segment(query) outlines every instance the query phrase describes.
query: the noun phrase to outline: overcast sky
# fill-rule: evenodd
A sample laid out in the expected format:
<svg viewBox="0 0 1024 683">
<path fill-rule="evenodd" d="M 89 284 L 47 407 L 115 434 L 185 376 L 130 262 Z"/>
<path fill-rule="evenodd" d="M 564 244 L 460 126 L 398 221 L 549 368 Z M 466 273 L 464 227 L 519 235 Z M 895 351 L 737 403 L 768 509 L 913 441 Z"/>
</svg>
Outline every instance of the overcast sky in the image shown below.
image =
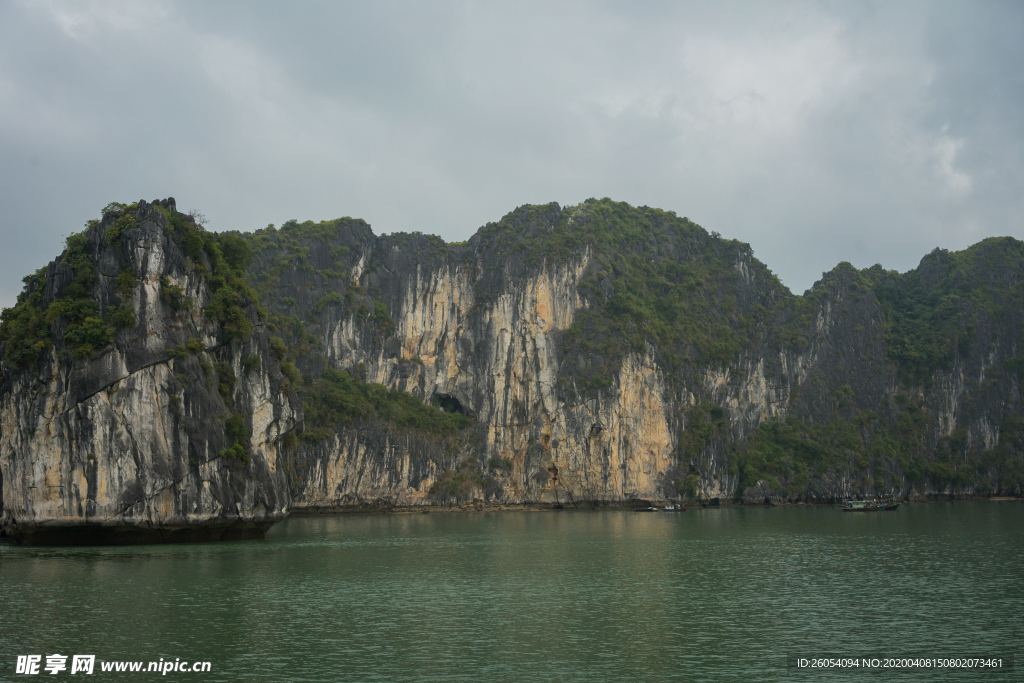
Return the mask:
<svg viewBox="0 0 1024 683">
<path fill-rule="evenodd" d="M 1024 7 L 1023 2 L 713 2 L 408 2 L 0 2 L 0 305 L 12 305 L 22 278 L 60 253 L 64 239 L 109 202 L 175 196 L 180 210 L 199 209 L 210 219 L 209 229 L 249 231 L 290 219 L 364 218 L 377 233 L 418 230 L 458 241 L 525 202 L 574 204 L 593 196 L 670 209 L 724 235 L 741 239 L 798 294 L 840 261 L 907 270 L 935 246 L 957 250 L 993 234 L 1024 238 Z"/>
</svg>

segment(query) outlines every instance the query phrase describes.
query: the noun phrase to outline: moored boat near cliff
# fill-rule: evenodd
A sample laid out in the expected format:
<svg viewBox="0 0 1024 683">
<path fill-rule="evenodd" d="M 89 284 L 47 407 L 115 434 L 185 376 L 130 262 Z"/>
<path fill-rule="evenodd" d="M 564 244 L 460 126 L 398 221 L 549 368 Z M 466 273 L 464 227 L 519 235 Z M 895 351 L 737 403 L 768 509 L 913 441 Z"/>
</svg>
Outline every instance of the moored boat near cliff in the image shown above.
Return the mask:
<svg viewBox="0 0 1024 683">
<path fill-rule="evenodd" d="M 891 511 L 896 510 L 900 504 L 893 501 L 875 500 L 848 500 L 843 503 L 841 510 L 847 512 Z"/>
</svg>

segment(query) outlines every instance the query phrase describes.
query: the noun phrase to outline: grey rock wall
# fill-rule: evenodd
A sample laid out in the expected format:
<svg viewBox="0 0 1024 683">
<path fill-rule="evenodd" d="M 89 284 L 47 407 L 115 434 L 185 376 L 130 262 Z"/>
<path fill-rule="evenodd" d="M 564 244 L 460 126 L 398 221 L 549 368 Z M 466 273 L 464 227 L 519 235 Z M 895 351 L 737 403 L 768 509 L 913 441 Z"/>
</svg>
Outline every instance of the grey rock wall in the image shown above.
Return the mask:
<svg viewBox="0 0 1024 683">
<path fill-rule="evenodd" d="M 903 382 L 885 350 L 885 314 L 874 293 L 856 285 L 850 271 L 838 267 L 817 286 L 826 290 L 798 349 L 780 343 L 772 331 L 789 321 L 771 319 L 763 336 L 747 339 L 737 362 L 723 368 L 695 364 L 670 377 L 654 347 L 628 353 L 609 369 L 611 386 L 594 393 L 575 387 L 575 378 L 561 372 L 571 351 L 564 347 L 563 334 L 591 303 L 578 289 L 581 277 L 597 268 L 587 246 L 569 258 L 528 267 L 514 256 L 502 260 L 475 238 L 466 245 L 449 247 L 441 258 L 427 236 L 374 237 L 365 225 L 340 230 L 329 248 L 348 247 L 351 278 L 327 288 L 316 277 L 293 270 L 266 296 L 269 305 L 302 289 L 307 303 L 292 311 L 304 316 L 329 291 L 343 292 L 356 284 L 388 305 L 396 331 L 385 339 L 374 325 L 336 305 L 323 308 L 312 326 L 321 352 L 316 360 L 298 361 L 309 374 L 331 366 L 427 400 L 452 399 L 479 424 L 455 453 L 443 439 L 408 447 L 384 425 L 342 430 L 333 444 L 301 445 L 297 457 L 304 462 L 293 489 L 292 508 L 389 502 L 400 505 L 438 502 L 429 492 L 440 474 L 468 458 L 498 484 L 473 495 L 496 502 L 617 502 L 679 498 L 676 483 L 689 473 L 699 474 L 699 500 L 756 502 L 833 501 L 854 495 L 932 496 L 952 494 L 954 488 L 908 485 L 895 458 L 876 457 L 867 484 L 850 472 L 813 475 L 801 494 L 762 481 L 738 491 L 740 477 L 731 464 L 737 450 L 765 420 L 825 423 L 839 415 L 852 420 L 856 411 L 882 411 L 881 420 L 896 420 L 895 396 L 912 397 L 928 417 L 921 449 L 933 451 L 939 439 L 963 428 L 977 448 L 994 448 L 1002 419 L 1021 410 L 1015 380 L 985 378 L 985 370 L 1016 354 L 1020 312 L 1012 314 L 1017 323 L 979 319 L 976 346 L 993 350 L 959 359 L 951 370 L 937 373 L 929 389 Z M 680 452 L 680 438 L 700 401 L 723 408 L 727 428 L 693 457 Z M 732 288 L 741 309 L 753 310 L 767 274 L 746 248 L 737 250 Z M 419 463 L 415 468 L 396 463 L 407 456 Z M 495 457 L 511 463 L 511 468 L 492 466 Z M 883 490 L 874 485 L 876 474 L 887 482 Z M 961 484 L 957 491 L 969 494 L 974 490 Z M 850 396 L 836 397 L 842 387 Z"/>
<path fill-rule="evenodd" d="M 128 267 L 140 278 L 127 301 L 139 322 L 87 360 L 62 356 L 60 319 L 53 324 L 56 343 L 30 368 L 4 367 L 0 399 L 0 519 L 7 534 L 25 542 L 185 540 L 258 536 L 290 510 L 435 504 L 476 499 L 499 503 L 599 504 L 686 498 L 677 484 L 694 474 L 699 502 L 827 502 L 853 495 L 931 496 L 975 493 L 973 482 L 913 486 L 872 425 L 883 424 L 898 436 L 908 400 L 916 405 L 916 448 L 928 455 L 953 438 L 962 459 L 1000 445 L 1004 420 L 1022 412 L 1018 379 L 1000 369 L 1021 352 L 1022 311 L 980 312 L 972 319 L 973 350 L 924 384 L 908 382 L 886 354 L 886 312 L 873 291 L 858 284 L 854 269 L 838 267 L 817 284 L 811 315 L 798 321 L 792 307 L 763 308 L 772 276 L 744 244 L 714 241 L 733 261 L 723 285 L 740 315 L 757 321 L 734 362 L 722 365 L 691 362 L 673 370 L 652 344 L 633 345 L 622 357 L 593 359 L 565 341 L 573 322 L 601 303 L 580 282 L 604 268 L 591 246 L 530 262 L 478 235 L 463 245 L 448 245 L 425 235 L 376 236 L 362 221 L 341 220 L 319 231 L 264 231 L 248 237 L 257 254 L 248 275 L 259 290 L 266 317 L 252 301 L 245 310 L 254 326 L 251 337 L 227 342 L 222 324 L 204 313 L 211 296 L 208 265 L 189 258 L 167 229 L 168 199 L 158 207 L 140 202 L 137 225 L 109 244 L 105 238 L 115 215 L 88 230 L 88 252 L 99 268 L 92 295 L 104 310 L 117 304 L 116 277 Z M 289 356 L 310 381 L 331 367 L 464 413 L 474 422 L 454 437 L 394 427 L 374 414 L 340 426 L 325 440 L 305 439 L 303 395 L 286 379 L 271 340 L 285 337 Z M 738 455 L 765 422 L 831 425 L 839 419 L 873 446 L 870 463 L 858 463 L 850 450 L 848 468 L 741 484 Z M 59 258 L 47 267 L 43 302 L 55 300 L 75 276 Z M 246 462 L 219 455 L 232 444 L 224 424 L 233 414 L 244 418 Z M 685 438 L 712 405 L 721 427 L 695 446 Z M 583 385 L 577 369 L 594 362 L 606 364 L 606 387 Z M 442 478 L 463 470 L 474 475 L 456 497 L 436 487 Z M 177 312 L 161 294 L 166 285 L 180 286 L 194 305 Z M 679 261 L 702 258 L 700 249 L 667 245 Z M 523 223 L 523 239 L 543 234 L 544 222 Z M 1016 287 L 1018 269 L 989 273 Z M 800 337 L 799 344 L 781 341 L 783 328 Z M 1020 496 L 1020 483 L 992 492 Z M 192 353 L 179 350 L 192 339 L 202 342 Z M 930 278 L 927 257 L 919 272 Z"/>
<path fill-rule="evenodd" d="M 206 284 L 166 232 L 167 218 L 143 201 L 138 212 L 140 224 L 111 245 L 103 239 L 110 220 L 93 227 L 88 234 L 88 250 L 100 267 L 93 295 L 105 307 L 111 305 L 117 275 L 130 266 L 140 279 L 128 302 L 139 324 L 118 333 L 115 341 L 87 360 L 62 357 L 60 343 L 46 350 L 38 363 L 20 372 L 6 367 L 4 389 L 0 396 L 0 471 L 2 475 L 2 520 L 5 533 L 25 543 L 99 542 L 136 542 L 261 536 L 270 525 L 285 516 L 289 500 L 288 482 L 279 465 L 281 437 L 301 420 L 301 405 L 282 391 L 282 374 L 269 348 L 269 333 L 261 323 L 246 342 L 221 343 L 220 326 L 200 313 L 210 293 Z M 224 421 L 234 413 L 247 416 L 249 464 L 217 457 L 229 444 Z M 161 297 L 161 279 L 181 286 L 196 302 L 191 310 L 175 311 Z M 226 397 L 204 368 L 219 363 L 231 367 L 237 380 Z M 68 282 L 65 265 L 58 260 L 49 265 L 46 297 L 52 300 Z M 202 351 L 172 358 L 172 350 L 194 338 L 202 341 Z M 241 359 L 251 353 L 263 359 L 260 369 L 246 374 Z"/>
</svg>

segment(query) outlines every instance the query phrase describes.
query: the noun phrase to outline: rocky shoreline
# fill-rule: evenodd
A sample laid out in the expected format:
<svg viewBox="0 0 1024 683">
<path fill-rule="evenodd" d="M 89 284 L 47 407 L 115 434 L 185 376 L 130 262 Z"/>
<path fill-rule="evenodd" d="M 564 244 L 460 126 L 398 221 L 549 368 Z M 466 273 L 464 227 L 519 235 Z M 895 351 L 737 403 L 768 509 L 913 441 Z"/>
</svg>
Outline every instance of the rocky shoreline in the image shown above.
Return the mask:
<svg viewBox="0 0 1024 683">
<path fill-rule="evenodd" d="M 478 501 L 438 505 L 390 505 L 380 504 L 298 508 L 272 520 L 239 520 L 221 523 L 146 527 L 122 524 L 23 525 L 0 531 L 0 538 L 24 546 L 65 546 L 138 545 L 263 539 L 270 528 L 287 518 L 307 518 L 346 515 L 362 515 L 383 514 L 391 515 L 496 512 L 625 511 L 651 506 L 660 507 L 681 503 L 675 500 L 636 500 L 625 501 L 597 501 L 585 504 L 562 504 L 541 502 L 503 503 Z M 757 502 L 708 500 L 688 502 L 687 509 L 801 507 L 840 505 L 842 501 Z M 900 499 L 900 504 L 923 504 L 939 502 L 1007 502 L 1024 501 L 1023 497 L 928 494 L 909 496 Z"/>
<path fill-rule="evenodd" d="M 507 503 L 496 503 L 481 501 L 436 505 L 352 505 L 328 507 L 312 507 L 289 510 L 288 518 L 299 518 L 344 515 L 377 514 L 414 514 L 511 511 L 530 512 L 629 510 L 650 506 L 659 507 L 684 504 L 677 500 L 637 500 L 615 502 L 601 501 L 583 504 L 561 504 L 541 502 Z M 696 501 L 685 503 L 687 509 L 732 508 L 805 507 L 839 505 L 843 501 L 756 502 L 712 499 L 708 501 Z M 948 494 L 922 494 L 900 498 L 899 503 L 920 504 L 939 502 L 999 502 L 1024 501 L 1024 497 L 1004 496 L 987 497 L 983 496 Z"/>
</svg>

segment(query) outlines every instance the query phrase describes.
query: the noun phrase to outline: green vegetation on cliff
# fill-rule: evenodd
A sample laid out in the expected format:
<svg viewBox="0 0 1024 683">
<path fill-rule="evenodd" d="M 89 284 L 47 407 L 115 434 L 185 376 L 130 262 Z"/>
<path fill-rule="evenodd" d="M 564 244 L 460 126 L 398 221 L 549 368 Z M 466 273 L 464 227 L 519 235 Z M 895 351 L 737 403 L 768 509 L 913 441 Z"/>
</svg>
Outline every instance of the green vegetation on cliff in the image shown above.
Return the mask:
<svg viewBox="0 0 1024 683">
<path fill-rule="evenodd" d="M 250 280 L 270 310 L 268 320 L 287 346 L 287 358 L 306 371 L 321 342 L 313 332 L 324 316 L 333 315 L 339 310 L 371 325 L 383 339 L 390 336 L 396 329 L 385 302 L 376 299 L 353 279 L 353 270 L 360 257 L 351 247 L 338 242 L 348 238 L 355 248 L 373 239 L 369 226 L 361 220 L 344 217 L 320 222 L 289 220 L 279 228 L 270 225 L 247 237 L 255 254 L 255 262 L 249 273 Z M 282 277 L 287 282 L 301 280 L 303 294 L 317 292 L 313 306 L 306 306 L 302 316 L 293 314 L 299 303 L 295 296 L 275 296 L 271 293 L 282 286 Z M 320 366 L 312 362 L 318 375 Z"/>
<path fill-rule="evenodd" d="M 353 424 L 357 419 L 374 414 L 400 429 L 409 428 L 442 436 L 452 435 L 469 425 L 469 419 L 462 414 L 446 411 L 424 403 L 409 394 L 391 390 L 379 384 L 366 383 L 344 371 L 326 369 L 322 378 L 312 381 L 304 391 L 305 430 L 303 437 L 308 440 L 319 441 L 331 438 L 339 426 Z"/>
<path fill-rule="evenodd" d="M 704 401 L 688 411 L 686 427 L 680 435 L 677 448 L 680 457 L 684 459 L 696 459 L 714 437 L 725 435 L 727 426 L 727 422 L 722 408 L 709 402 Z"/>
<path fill-rule="evenodd" d="M 563 340 L 568 359 L 562 374 L 583 389 L 603 389 L 627 352 L 644 353 L 648 343 L 656 350 L 671 376 L 688 364 L 724 366 L 736 361 L 743 347 L 766 334 L 771 311 L 791 296 L 776 277 L 753 257 L 749 245 L 735 240 L 727 240 L 674 213 L 602 199 L 591 199 L 576 207 L 561 210 L 557 204 L 523 207 L 480 230 L 481 245 L 496 250 L 500 258 L 519 258 L 532 267 L 544 260 L 561 262 L 580 257 L 585 249 L 590 249 L 590 265 L 579 282 L 579 294 L 589 302 L 589 309 L 579 312 Z M 747 302 L 736 299 L 744 272 L 754 280 Z"/>
<path fill-rule="evenodd" d="M 354 227 L 369 234 L 369 226 L 361 220 L 344 217 L 321 222 L 289 220 L 278 229 L 271 224 L 248 237 L 258 259 L 257 268 L 251 273 L 260 296 L 265 298 L 279 283 L 282 275 L 293 268 L 304 273 L 319 275 L 325 284 L 332 280 L 344 280 L 350 276 L 349 256 L 351 251 L 346 245 L 325 250 L 331 260 L 327 268 L 316 269 L 309 245 L 316 243 L 331 244 L 337 237 L 340 229 Z"/>
<path fill-rule="evenodd" d="M 15 367 L 23 367 L 35 361 L 42 351 L 54 346 L 55 333 L 63 343 L 58 355 L 66 354 L 76 359 L 91 357 L 99 349 L 113 342 L 117 329 L 133 328 L 138 323 L 128 303 L 137 284 L 137 274 L 126 268 L 117 276 L 115 293 L 120 302 L 101 311 L 94 289 L 98 282 L 96 262 L 102 249 L 124 249 L 122 241 L 126 233 L 139 225 L 138 204 L 115 203 L 107 204 L 103 211 L 106 226 L 101 245 L 94 242 L 90 253 L 89 232 L 102 224 L 97 220 L 89 220 L 86 230 L 68 237 L 65 251 L 59 262 L 70 267 L 74 277 L 48 305 L 43 300 L 47 269 L 43 268 L 24 280 L 26 287 L 13 308 L 5 309 L 0 316 L 0 342 L 6 342 L 3 360 Z M 205 314 L 222 322 L 225 340 L 248 338 L 253 329 L 247 307 L 254 304 L 261 313 L 256 292 L 247 281 L 245 273 L 253 258 L 252 249 L 245 238 L 231 233 L 209 233 L 185 214 L 154 205 L 168 220 L 168 232 L 192 261 L 192 267 L 203 275 L 212 294 L 206 305 Z M 161 297 L 176 311 L 185 310 L 194 305 L 192 298 L 185 295 L 184 289 L 165 278 L 161 281 Z"/>
<path fill-rule="evenodd" d="M 66 248 L 59 262 L 72 268 L 73 279 L 48 306 L 42 303 L 46 279 L 46 267 L 24 279 L 27 288 L 19 297 L 15 307 L 4 310 L 0 316 L 0 341 L 7 341 L 4 360 L 15 367 L 22 367 L 35 361 L 41 352 L 53 346 L 54 327 L 61 329 L 65 352 L 76 358 L 88 358 L 98 349 L 112 342 L 117 329 L 133 327 L 136 323 L 135 316 L 127 305 L 109 306 L 105 314 L 101 315 L 99 302 L 92 296 L 97 277 L 93 256 L 88 253 L 86 231 L 67 237 Z M 117 277 L 117 293 L 122 301 L 127 302 L 136 283 L 135 274 L 126 269 Z"/>
<path fill-rule="evenodd" d="M 49 325 L 39 305 L 46 282 L 46 269 L 42 268 L 33 275 L 22 278 L 27 287 L 18 297 L 15 307 L 4 309 L 0 316 L 0 342 L 6 342 L 4 360 L 14 367 L 22 367 L 33 361 L 45 350 L 53 346 Z"/>
<path fill-rule="evenodd" d="M 1024 270 L 1024 243 L 1012 238 L 989 238 L 957 253 L 937 249 L 923 259 L 919 267 L 904 274 L 883 271 L 877 266 L 864 272 L 874 281 L 874 289 L 887 315 L 887 345 L 889 358 L 898 365 L 902 374 L 910 381 L 930 383 L 933 372 L 950 370 L 956 358 L 970 354 L 980 313 L 984 313 L 1000 325 L 1006 324 L 1006 313 L 1024 310 L 1024 281 L 1019 276 Z"/>
<path fill-rule="evenodd" d="M 479 470 L 480 463 L 468 459 L 463 461 L 454 469 L 445 469 L 430 487 L 429 493 L 438 502 L 460 502 L 468 499 L 478 491 L 482 491 L 486 497 L 500 493 L 501 487 L 494 478 L 483 475 Z"/>
<path fill-rule="evenodd" d="M 259 296 L 246 277 L 246 271 L 252 263 L 254 252 L 247 239 L 233 233 L 209 233 L 183 213 L 157 207 L 168 217 L 168 233 L 182 248 L 196 270 L 201 273 L 210 289 L 211 295 L 205 306 L 205 315 L 221 322 L 225 341 L 248 338 L 252 334 L 253 327 L 247 308 L 254 304 L 260 316 L 266 317 L 266 311 L 259 303 Z M 162 294 L 174 310 L 186 309 L 193 303 L 183 295 L 182 288 L 165 283 Z"/>
<path fill-rule="evenodd" d="M 739 474 L 737 496 L 764 479 L 773 490 L 782 490 L 790 497 L 807 496 L 809 477 L 836 479 L 850 473 L 855 492 L 866 495 L 906 486 L 920 490 L 971 487 L 980 491 L 1011 490 L 1024 484 L 1024 419 L 1009 417 L 1000 428 L 1000 444 L 990 451 L 968 441 L 967 429 L 959 429 L 932 442 L 928 439 L 931 423 L 929 412 L 905 394 L 895 394 L 874 412 L 852 409 L 848 388 L 840 397 L 837 410 L 828 422 L 821 424 L 803 422 L 791 415 L 785 421 L 766 421 L 743 443 L 730 461 Z"/>
</svg>

